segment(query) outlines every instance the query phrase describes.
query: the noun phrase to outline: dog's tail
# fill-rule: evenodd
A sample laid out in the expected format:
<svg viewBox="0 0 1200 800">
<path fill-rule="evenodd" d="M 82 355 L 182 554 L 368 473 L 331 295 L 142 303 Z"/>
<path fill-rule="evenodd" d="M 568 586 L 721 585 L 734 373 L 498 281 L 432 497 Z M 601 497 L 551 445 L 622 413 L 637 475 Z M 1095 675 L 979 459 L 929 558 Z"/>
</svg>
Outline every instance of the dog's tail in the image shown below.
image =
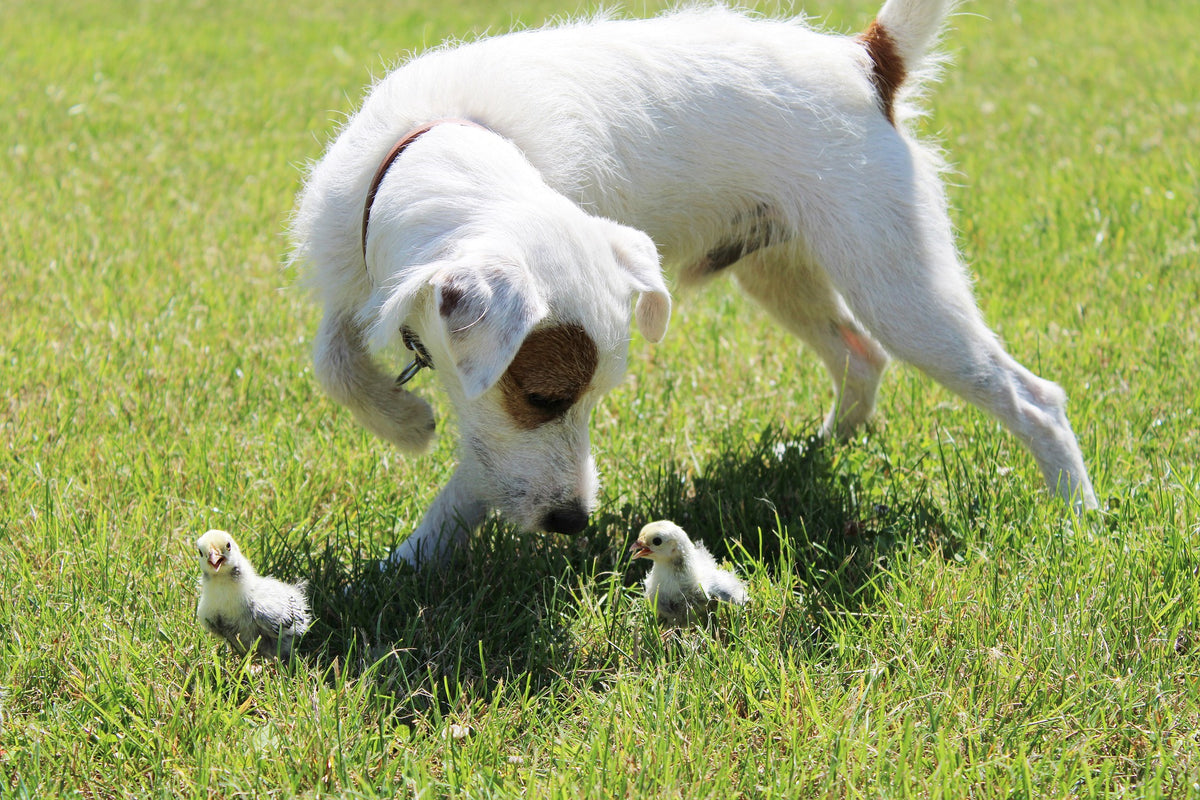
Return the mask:
<svg viewBox="0 0 1200 800">
<path fill-rule="evenodd" d="M 329 311 L 321 323 L 314 347 L 314 368 L 319 381 L 332 399 L 350 409 L 359 423 L 376 435 L 395 444 L 405 452 L 420 452 L 426 449 L 432 440 L 435 428 L 432 410 L 427 402 L 397 385 L 396 379 L 379 368 L 365 348 L 362 333 L 352 314 Z"/>
<path fill-rule="evenodd" d="M 866 50 L 872 65 L 871 79 L 879 99 L 881 108 L 889 120 L 893 121 L 897 93 L 913 73 L 922 69 L 947 17 L 955 4 L 955 0 L 887 0 L 872 23 L 859 38 Z"/>
</svg>

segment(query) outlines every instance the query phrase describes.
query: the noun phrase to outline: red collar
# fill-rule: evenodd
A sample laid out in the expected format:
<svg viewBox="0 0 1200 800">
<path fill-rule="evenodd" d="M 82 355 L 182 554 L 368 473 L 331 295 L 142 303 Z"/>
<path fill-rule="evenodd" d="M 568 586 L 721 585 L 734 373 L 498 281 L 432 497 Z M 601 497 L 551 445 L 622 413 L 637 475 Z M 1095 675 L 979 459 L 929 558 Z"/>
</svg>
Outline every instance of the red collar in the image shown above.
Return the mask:
<svg viewBox="0 0 1200 800">
<path fill-rule="evenodd" d="M 434 121 L 413 130 L 397 142 L 388 152 L 380 164 L 369 187 L 364 207 L 362 222 L 362 232 L 361 236 L 364 261 L 366 257 L 366 248 L 368 227 L 372 205 L 381 183 L 389 169 L 396 160 L 415 140 L 438 125 L 448 123 L 483 127 L 476 123 L 463 119 L 444 119 Z"/>
</svg>

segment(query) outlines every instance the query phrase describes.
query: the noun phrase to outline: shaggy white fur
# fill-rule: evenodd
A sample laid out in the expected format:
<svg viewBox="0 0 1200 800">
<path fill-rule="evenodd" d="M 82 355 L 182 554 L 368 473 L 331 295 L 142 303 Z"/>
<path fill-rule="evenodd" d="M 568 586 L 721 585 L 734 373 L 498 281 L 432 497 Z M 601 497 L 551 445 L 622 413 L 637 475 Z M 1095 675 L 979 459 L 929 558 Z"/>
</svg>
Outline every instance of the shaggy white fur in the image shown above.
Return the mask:
<svg viewBox="0 0 1200 800">
<path fill-rule="evenodd" d="M 397 343 L 405 326 L 424 343 L 460 420 L 461 464 L 418 530 L 395 554 L 409 561 L 441 557 L 493 508 L 527 528 L 572 532 L 583 528 L 597 485 L 586 429 L 591 408 L 624 375 L 631 300 L 637 327 L 652 341 L 664 336 L 671 306 L 658 257 L 684 286 L 724 271 L 818 354 L 829 370 L 837 397 L 823 427 L 828 435 L 846 435 L 870 415 L 889 354 L 913 364 L 1003 422 L 1033 452 L 1050 488 L 1078 508 L 1097 505 L 1059 387 L 1030 373 L 1009 356 L 981 318 L 954 241 L 936 149 L 918 141 L 905 124 L 931 62 L 927 53 L 951 7 L 948 0 L 889 0 L 862 36 L 826 35 L 795 19 L 766 19 L 715 6 L 686 9 L 648 20 L 596 19 L 443 47 L 415 58 L 380 80 L 310 173 L 294 221 L 294 261 L 305 264 L 326 312 L 316 344 L 316 372 L 327 390 L 371 430 L 409 451 L 427 446 L 434 429 L 429 405 L 392 381 L 371 358 Z M 439 119 L 390 165 L 377 188 L 364 245 L 361 219 L 372 179 L 389 150 L 412 131 Z"/>
</svg>

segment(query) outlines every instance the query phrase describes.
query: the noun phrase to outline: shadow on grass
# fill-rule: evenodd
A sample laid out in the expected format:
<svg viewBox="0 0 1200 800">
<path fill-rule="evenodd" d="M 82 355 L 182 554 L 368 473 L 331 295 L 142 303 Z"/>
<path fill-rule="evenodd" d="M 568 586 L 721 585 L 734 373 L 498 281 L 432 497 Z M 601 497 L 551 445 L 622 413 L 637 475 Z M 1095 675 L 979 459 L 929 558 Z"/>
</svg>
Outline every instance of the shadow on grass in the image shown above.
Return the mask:
<svg viewBox="0 0 1200 800">
<path fill-rule="evenodd" d="M 905 498 L 892 487 L 867 491 L 863 485 L 863 458 L 843 457 L 858 446 L 829 445 L 814 437 L 786 440 L 776 429 L 768 429 L 756 442 L 724 449 L 695 477 L 673 467 L 662 470 L 640 505 L 642 510 L 600 517 L 599 525 L 621 526 L 635 533 L 645 522 L 668 517 L 686 529 L 694 540 L 702 541 L 721 559 L 731 542 L 737 542 L 751 557 L 778 568 L 785 540 L 793 555 L 795 578 L 823 595 L 831 604 L 853 609 L 870 602 L 869 581 L 885 563 L 888 552 L 905 542 L 930 541 L 950 556 L 958 546 L 947 533 L 942 514 L 927 497 Z"/>
<path fill-rule="evenodd" d="M 870 608 L 877 600 L 880 579 L 898 549 L 912 547 L 938 550 L 943 558 L 952 558 L 962 544 L 924 488 L 914 497 L 911 489 L 899 489 L 885 477 L 869 490 L 863 480 L 889 470 L 885 463 L 868 464 L 873 451 L 880 452 L 879 442 L 846 446 L 826 443 L 814 436 L 791 438 L 771 427 L 755 442 L 730 444 L 692 477 L 674 467 L 662 470 L 638 509 L 599 523 L 636 533 L 644 523 L 661 518 L 672 518 L 720 559 L 738 560 L 739 548 L 768 568 L 775 582 L 789 581 L 804 602 L 789 609 L 780 623 L 780 645 L 807 647 L 819 654 L 825 646 L 829 618 Z"/>
<path fill-rule="evenodd" d="M 950 556 L 960 546 L 929 497 L 901 497 L 895 488 L 864 490 L 861 447 L 829 446 L 811 438 L 791 442 L 771 428 L 755 442 L 731 443 L 694 475 L 676 463 L 662 467 L 633 501 L 599 510 L 581 537 L 516 533 L 510 526 L 490 521 L 449 569 L 417 573 L 405 567 L 381 571 L 375 559 L 345 563 L 345 553 L 356 550 L 349 527 L 340 528 L 322 551 L 301 548 L 264 554 L 264 568 L 279 575 L 307 575 L 317 620 L 300 651 L 323 668 L 334 664 L 359 675 L 370 668 L 382 692 L 396 698 L 399 713 L 418 714 L 456 702 L 486 699 L 498 683 L 518 684 L 535 693 L 548 687 L 582 664 L 570 629 L 578 608 L 572 590 L 601 592 L 599 576 L 617 576 L 626 587 L 638 582 L 645 569 L 630 569 L 627 548 L 640 526 L 654 519 L 673 518 L 719 557 L 737 560 L 738 545 L 773 572 L 774 581 L 791 580 L 806 599 L 794 609 L 795 619 L 782 620 L 781 643 L 821 650 L 826 619 L 873 605 L 880 576 L 898 547 L 935 548 Z M 590 655 L 587 668 L 598 666 Z"/>
</svg>

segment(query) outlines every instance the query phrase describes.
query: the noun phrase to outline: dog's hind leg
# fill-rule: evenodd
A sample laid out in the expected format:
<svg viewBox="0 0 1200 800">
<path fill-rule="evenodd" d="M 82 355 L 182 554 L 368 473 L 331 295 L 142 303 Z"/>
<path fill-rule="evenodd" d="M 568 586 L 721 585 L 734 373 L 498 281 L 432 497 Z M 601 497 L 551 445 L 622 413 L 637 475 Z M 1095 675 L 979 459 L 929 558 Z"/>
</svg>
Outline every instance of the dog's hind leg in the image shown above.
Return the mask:
<svg viewBox="0 0 1200 800">
<path fill-rule="evenodd" d="M 352 314 L 328 311 L 320 324 L 314 348 L 314 368 L 319 381 L 331 398 L 350 409 L 359 423 L 376 435 L 395 444 L 405 452 L 420 452 L 428 446 L 433 437 L 435 426 L 432 410 L 427 402 L 397 385 L 396 378 L 383 372 L 365 349 L 361 331 Z"/>
<path fill-rule="evenodd" d="M 819 239 L 809 237 L 809 246 L 855 314 L 893 356 L 916 366 L 954 392 L 1000 419 L 1033 454 L 1050 489 L 1076 508 L 1098 506 L 1075 435 L 1065 413 L 1066 395 L 1057 385 L 1036 376 L 1012 358 L 984 322 L 954 243 L 952 229 L 933 175 L 921 180 L 893 183 L 890 197 L 885 183 L 872 197 L 869 225 L 822 226 Z M 843 218 L 855 218 L 845 208 Z"/>
<path fill-rule="evenodd" d="M 823 273 L 810 267 L 806 257 L 797 245 L 785 244 L 758 251 L 744 258 L 733 267 L 733 273 L 740 287 L 788 330 L 799 337 L 817 353 L 829 372 L 835 393 L 835 401 L 823 424 L 821 432 L 825 438 L 848 438 L 873 413 L 878 383 L 889 360 L 885 351 L 859 324 Z"/>
</svg>

